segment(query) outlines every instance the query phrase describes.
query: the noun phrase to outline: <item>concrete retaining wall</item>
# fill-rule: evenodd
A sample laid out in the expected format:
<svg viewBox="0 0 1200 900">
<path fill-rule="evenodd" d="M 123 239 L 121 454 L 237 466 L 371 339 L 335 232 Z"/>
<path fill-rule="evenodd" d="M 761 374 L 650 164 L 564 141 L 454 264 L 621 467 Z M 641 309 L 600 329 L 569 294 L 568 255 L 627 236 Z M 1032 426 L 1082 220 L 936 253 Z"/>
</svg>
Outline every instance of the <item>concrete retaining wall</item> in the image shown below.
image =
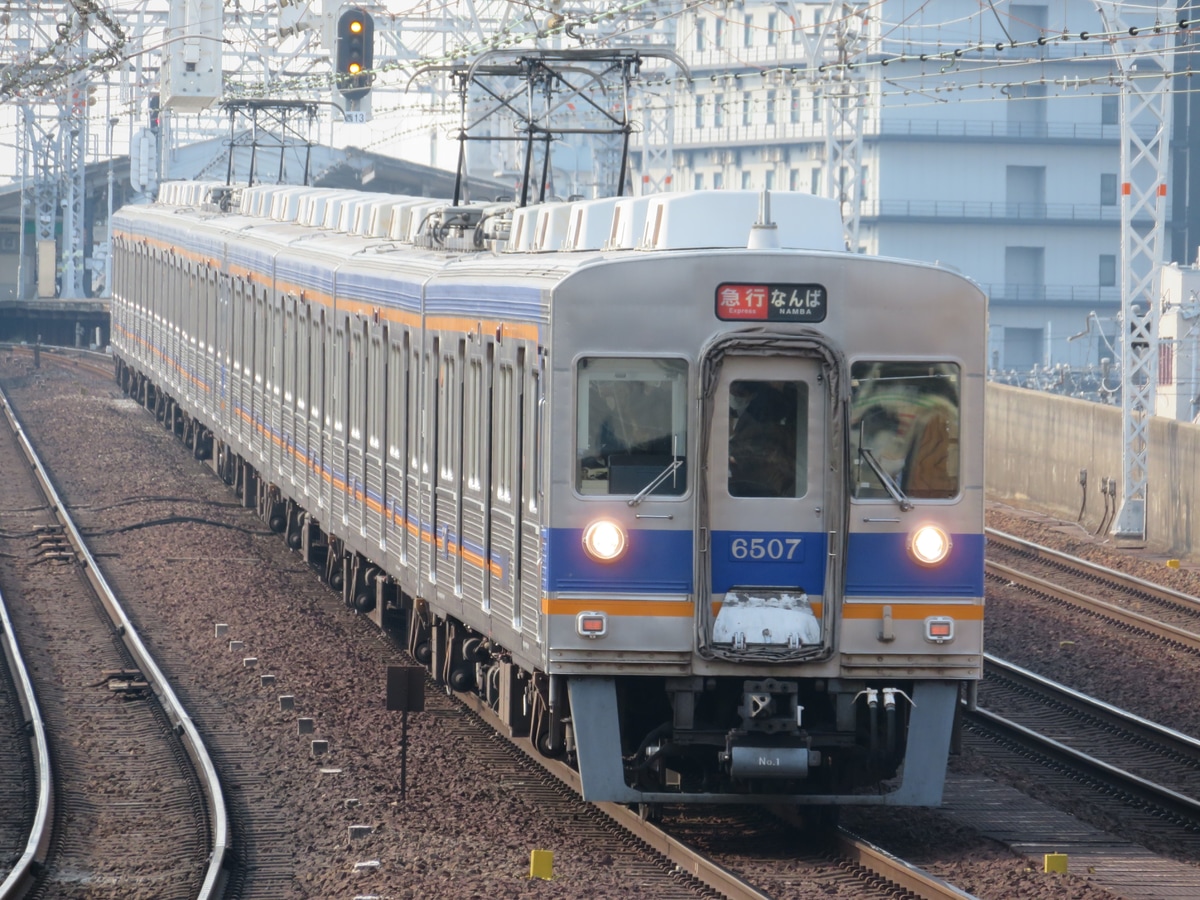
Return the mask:
<svg viewBox="0 0 1200 900">
<path fill-rule="evenodd" d="M 1119 508 L 1122 485 L 1122 446 L 1121 409 L 1114 407 L 991 383 L 987 387 L 986 489 L 989 498 L 1039 509 L 1072 521 L 1079 515 L 1085 492 L 1079 483 L 1080 469 L 1087 469 L 1086 504 L 1082 522 L 1094 533 L 1106 509 L 1100 486 L 1103 476 L 1116 479 L 1116 502 Z M 1195 517 L 1200 514 L 1200 427 L 1155 417 L 1150 422 L 1148 459 L 1147 544 L 1178 556 L 1200 556 Z"/>
</svg>

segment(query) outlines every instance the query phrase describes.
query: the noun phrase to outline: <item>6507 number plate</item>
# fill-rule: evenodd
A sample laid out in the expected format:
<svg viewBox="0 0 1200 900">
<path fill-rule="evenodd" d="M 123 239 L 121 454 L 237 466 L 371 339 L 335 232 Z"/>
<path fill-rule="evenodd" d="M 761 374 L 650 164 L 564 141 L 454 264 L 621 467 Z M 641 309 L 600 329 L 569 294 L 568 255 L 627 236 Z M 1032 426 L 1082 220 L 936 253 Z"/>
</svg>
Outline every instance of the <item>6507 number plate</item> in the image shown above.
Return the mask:
<svg viewBox="0 0 1200 900">
<path fill-rule="evenodd" d="M 735 535 L 731 537 L 729 545 L 729 559 L 736 561 L 787 562 L 799 562 L 804 560 L 804 549 L 803 538 L 783 535 L 776 536 L 766 535 Z"/>
</svg>

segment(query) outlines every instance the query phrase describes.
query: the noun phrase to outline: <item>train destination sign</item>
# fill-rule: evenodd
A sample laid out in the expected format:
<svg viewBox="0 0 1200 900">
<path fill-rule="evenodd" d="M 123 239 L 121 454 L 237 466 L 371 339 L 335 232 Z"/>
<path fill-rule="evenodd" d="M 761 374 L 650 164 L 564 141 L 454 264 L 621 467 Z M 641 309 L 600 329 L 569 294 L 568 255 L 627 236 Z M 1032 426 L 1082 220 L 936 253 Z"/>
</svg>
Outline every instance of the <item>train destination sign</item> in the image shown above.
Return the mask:
<svg viewBox="0 0 1200 900">
<path fill-rule="evenodd" d="M 718 286 L 716 293 L 716 310 L 718 319 L 799 322 L 824 322 L 827 312 L 827 294 L 824 286 L 817 284 L 743 284 L 723 283 Z"/>
</svg>

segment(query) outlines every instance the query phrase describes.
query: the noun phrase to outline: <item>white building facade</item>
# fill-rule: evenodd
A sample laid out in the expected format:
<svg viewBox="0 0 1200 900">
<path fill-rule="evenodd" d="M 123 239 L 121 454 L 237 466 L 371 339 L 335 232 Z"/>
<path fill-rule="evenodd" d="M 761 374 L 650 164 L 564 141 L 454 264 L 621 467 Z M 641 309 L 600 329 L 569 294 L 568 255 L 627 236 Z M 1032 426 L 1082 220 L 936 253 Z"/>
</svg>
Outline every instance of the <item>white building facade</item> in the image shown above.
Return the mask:
<svg viewBox="0 0 1200 900">
<path fill-rule="evenodd" d="M 691 84 L 678 88 L 673 121 L 673 174 L 674 187 L 798 190 L 858 201 L 860 252 L 946 262 L 978 281 L 990 297 L 990 355 L 994 369 L 1022 371 L 1065 363 L 1081 369 L 1111 357 L 1120 309 L 1120 90 L 1112 53 L 1137 51 L 1129 40 L 1096 38 L 1106 27 L 1092 2 L 1019 3 L 964 4 L 947 0 L 887 0 L 834 20 L 830 12 L 851 4 L 751 2 L 698 7 L 678 21 L 676 50 L 692 72 Z M 862 106 L 858 168 L 829 172 L 826 103 L 839 102 L 839 94 Z M 1163 8 L 1168 23 L 1176 22 L 1174 5 Z M 846 188 L 856 171 L 858 197 Z M 806 56 L 819 41 L 820 52 L 813 60 Z M 839 79 L 854 79 L 850 89 L 838 85 Z"/>
</svg>

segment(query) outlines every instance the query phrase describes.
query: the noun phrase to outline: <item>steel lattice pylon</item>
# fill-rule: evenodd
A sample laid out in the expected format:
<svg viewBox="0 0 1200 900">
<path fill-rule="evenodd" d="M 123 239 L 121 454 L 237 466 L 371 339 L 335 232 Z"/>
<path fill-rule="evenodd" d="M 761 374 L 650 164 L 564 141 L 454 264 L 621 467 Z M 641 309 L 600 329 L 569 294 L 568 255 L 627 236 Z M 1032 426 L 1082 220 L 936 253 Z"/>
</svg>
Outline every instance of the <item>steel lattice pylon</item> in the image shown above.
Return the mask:
<svg viewBox="0 0 1200 900">
<path fill-rule="evenodd" d="M 1137 64 L 1121 53 L 1114 59 L 1122 74 L 1120 117 L 1121 252 L 1122 449 L 1123 486 L 1121 504 L 1112 529 L 1114 537 L 1144 540 L 1146 533 L 1149 421 L 1154 412 L 1154 394 L 1158 371 L 1158 327 L 1160 306 L 1155 283 L 1164 258 L 1167 172 L 1172 104 L 1169 90 L 1173 61 L 1174 29 L 1156 27 L 1171 21 L 1172 9 L 1167 8 L 1165 19 L 1154 11 L 1130 11 L 1124 3 L 1095 1 L 1108 33 L 1138 29 Z"/>
<path fill-rule="evenodd" d="M 61 198 L 63 209 L 61 261 L 62 265 L 61 286 L 58 293 L 61 298 L 84 298 L 85 241 L 84 212 L 86 147 L 88 131 L 87 96 L 87 77 L 85 72 L 74 72 L 69 78 L 67 87 L 59 100 L 60 110 L 58 136 L 61 147 L 59 157 L 63 164 L 61 170 L 62 183 Z M 83 31 L 79 46 L 80 53 L 84 52 L 87 32 Z"/>
<path fill-rule="evenodd" d="M 639 191 L 643 195 L 671 191 L 673 187 L 675 90 L 673 80 L 668 82 L 646 87 L 641 91 L 644 135 L 643 139 L 642 176 Z"/>
<path fill-rule="evenodd" d="M 841 0 L 830 0 L 823 23 L 813 36 L 802 30 L 799 35 L 803 45 L 813 92 L 825 99 L 821 109 L 825 141 L 822 194 L 839 202 L 843 223 L 843 232 L 848 248 L 856 252 L 858 247 L 862 192 L 862 143 L 863 121 L 868 89 L 864 80 L 857 73 L 853 65 L 865 51 L 867 42 L 866 7 Z"/>
</svg>

